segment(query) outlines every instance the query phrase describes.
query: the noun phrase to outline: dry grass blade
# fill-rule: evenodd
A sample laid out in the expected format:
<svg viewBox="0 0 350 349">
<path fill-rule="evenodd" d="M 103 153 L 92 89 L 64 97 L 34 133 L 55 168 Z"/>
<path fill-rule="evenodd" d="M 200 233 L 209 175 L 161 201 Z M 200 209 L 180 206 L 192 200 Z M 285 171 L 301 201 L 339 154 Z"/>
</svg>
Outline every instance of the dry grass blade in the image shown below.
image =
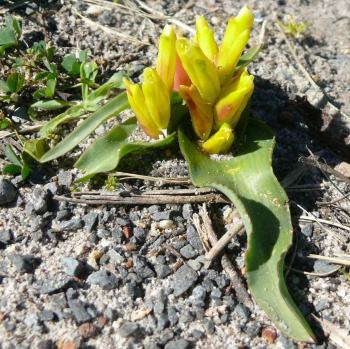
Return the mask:
<svg viewBox="0 0 350 349">
<path fill-rule="evenodd" d="M 346 266 L 350 266 L 350 256 L 346 257 L 347 258 L 335 257 L 330 257 L 318 255 L 312 254 L 311 254 L 307 256 L 308 258 L 320 260 L 324 260 L 331 263 Z"/>
<path fill-rule="evenodd" d="M 314 222 L 328 225 L 332 226 L 349 231 L 350 233 L 350 227 L 344 225 L 339 223 L 334 222 L 327 220 L 317 218 L 313 216 L 307 216 L 303 215 L 298 218 L 301 220 L 306 221 L 310 221 Z M 323 227 L 323 226 L 321 227 L 325 229 L 327 229 Z M 330 232 L 333 234 L 334 234 L 334 232 Z M 327 230 L 328 232 L 328 229 Z"/>
<path fill-rule="evenodd" d="M 339 271 L 342 267 L 341 265 L 339 266 L 337 266 L 332 270 L 328 272 L 323 273 L 311 272 L 304 271 L 296 268 L 289 268 L 289 270 L 297 273 L 310 276 L 321 277 L 327 277 L 332 275 Z"/>
<path fill-rule="evenodd" d="M 347 332 L 339 328 L 327 320 L 318 318 L 318 317 L 313 314 L 311 315 L 319 322 L 323 329 L 325 333 L 327 333 L 329 336 L 330 341 L 332 342 L 340 348 L 349 349 L 350 347 L 350 342 L 349 337 Z"/>
</svg>

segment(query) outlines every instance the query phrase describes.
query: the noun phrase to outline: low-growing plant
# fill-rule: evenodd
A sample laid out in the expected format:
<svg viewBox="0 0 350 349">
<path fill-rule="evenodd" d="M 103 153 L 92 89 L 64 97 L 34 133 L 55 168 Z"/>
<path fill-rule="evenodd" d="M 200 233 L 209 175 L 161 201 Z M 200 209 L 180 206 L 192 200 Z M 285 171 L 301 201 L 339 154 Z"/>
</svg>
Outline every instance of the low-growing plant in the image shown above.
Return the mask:
<svg viewBox="0 0 350 349">
<path fill-rule="evenodd" d="M 190 176 L 194 185 L 216 188 L 228 197 L 239 211 L 248 236 L 248 244 L 245 259 L 245 270 L 249 288 L 256 302 L 284 334 L 296 340 L 313 342 L 313 332 L 289 294 L 284 278 L 284 258 L 292 242 L 292 227 L 287 196 L 273 173 L 271 162 L 275 141 L 272 130 L 262 122 L 252 117 L 249 112 L 249 101 L 254 89 L 254 79 L 246 67 L 259 52 L 260 47 L 254 47 L 243 53 L 249 38 L 254 19 L 253 12 L 245 6 L 237 16 L 229 19 L 222 42 L 218 45 L 213 31 L 202 16 L 197 18 L 195 36 L 190 40 L 176 34 L 175 29 L 169 25 L 165 27 L 159 41 L 159 51 L 155 67 L 144 70 L 142 83 L 134 83 L 125 77 L 123 81 L 126 90 L 102 105 L 98 103 L 105 98 L 111 88 L 123 88 L 122 76 L 114 76 L 110 81 L 94 90 L 94 66 L 85 67 L 84 60 L 76 60 L 72 57 L 64 59 L 64 68 L 77 76 L 79 63 L 80 83 L 82 87 L 82 101 L 46 123 L 40 131 L 41 138 L 30 141 L 31 147 L 27 147 L 27 152 L 42 163 L 57 159 L 76 147 L 100 126 L 130 107 L 136 116 L 116 125 L 105 134 L 96 139 L 81 155 L 74 165 L 85 174 L 80 180 L 86 180 L 100 173 L 107 173 L 117 167 L 121 159 L 131 153 L 166 147 L 178 140 L 180 149 L 189 166 Z M 65 137 L 47 151 L 41 145 L 58 126 L 81 118 L 83 111 L 89 115 Z M 129 140 L 138 124 L 151 139 L 147 141 Z M 216 154 L 228 154 L 223 157 Z M 107 181 L 106 185 L 115 184 Z"/>
</svg>

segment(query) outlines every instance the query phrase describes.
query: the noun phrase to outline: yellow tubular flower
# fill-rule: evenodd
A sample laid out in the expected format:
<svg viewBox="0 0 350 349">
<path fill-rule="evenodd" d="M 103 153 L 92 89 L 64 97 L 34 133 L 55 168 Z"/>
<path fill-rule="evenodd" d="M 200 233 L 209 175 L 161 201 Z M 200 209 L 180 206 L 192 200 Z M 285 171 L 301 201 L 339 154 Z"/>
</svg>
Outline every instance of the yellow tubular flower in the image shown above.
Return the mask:
<svg viewBox="0 0 350 349">
<path fill-rule="evenodd" d="M 254 88 L 253 78 L 246 70 L 241 73 L 241 75 L 224 87 L 218 101 L 215 106 L 215 121 L 216 125 L 220 125 L 224 123 L 229 123 L 233 128 L 237 124 L 240 118 L 241 114 L 246 106 L 253 92 Z"/>
<path fill-rule="evenodd" d="M 161 133 L 159 129 L 152 119 L 148 112 L 144 96 L 141 88 L 139 84 L 133 84 L 128 80 L 124 78 L 124 84 L 126 88 L 127 95 L 129 103 L 136 116 L 139 123 L 147 135 L 153 138 L 157 138 Z"/>
<path fill-rule="evenodd" d="M 150 116 L 159 129 L 166 129 L 169 123 L 170 117 L 170 95 L 164 83 L 159 76 L 155 69 L 150 68 L 146 68 L 143 75 L 144 79 L 142 86 L 142 91 L 144 95 L 146 105 Z"/>
<path fill-rule="evenodd" d="M 226 83 L 232 76 L 236 66 L 249 39 L 251 29 L 254 19 L 254 15 L 248 7 L 243 7 L 239 13 L 235 18 L 230 18 L 226 28 L 223 40 L 219 50 L 216 63 L 219 71 L 220 79 L 222 85 Z"/>
<path fill-rule="evenodd" d="M 213 154 L 225 153 L 229 151 L 233 143 L 234 139 L 234 133 L 230 125 L 226 123 L 223 123 L 220 127 L 218 131 L 215 133 L 206 141 L 201 145 L 202 148 L 206 153 Z"/>
<path fill-rule="evenodd" d="M 191 44 L 189 40 L 184 38 L 179 38 L 176 43 L 176 48 L 184 69 L 190 78 L 192 83 L 198 90 L 201 96 L 206 102 L 214 103 L 220 92 L 220 83 L 217 70 L 215 66 L 205 55 L 198 45 L 194 44 Z"/>
<path fill-rule="evenodd" d="M 158 54 L 156 66 L 157 71 L 160 77 L 167 87 L 169 92 L 172 90 L 175 71 L 176 57 L 176 35 L 173 27 L 166 24 L 160 37 Z"/>
<path fill-rule="evenodd" d="M 179 91 L 183 99 L 185 100 L 190 112 L 193 129 L 198 137 L 204 140 L 208 138 L 212 129 L 213 119 L 213 111 L 212 104 L 205 102 L 201 97 L 197 89 L 192 85 L 190 87 L 181 85 Z"/>
<path fill-rule="evenodd" d="M 199 46 L 203 52 L 206 56 L 208 58 L 212 61 L 215 61 L 218 51 L 217 43 L 216 43 L 213 30 L 209 27 L 204 17 L 205 16 L 198 16 L 196 20 L 196 30 L 195 41 Z"/>
</svg>

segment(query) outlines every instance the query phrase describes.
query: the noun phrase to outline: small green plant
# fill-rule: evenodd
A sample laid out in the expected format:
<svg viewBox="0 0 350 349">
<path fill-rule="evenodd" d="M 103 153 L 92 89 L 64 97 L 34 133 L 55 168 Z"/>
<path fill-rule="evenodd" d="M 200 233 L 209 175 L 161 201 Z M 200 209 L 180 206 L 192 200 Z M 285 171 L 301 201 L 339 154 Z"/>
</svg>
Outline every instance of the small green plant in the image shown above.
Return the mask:
<svg viewBox="0 0 350 349">
<path fill-rule="evenodd" d="M 31 171 L 31 169 L 29 165 L 25 162 L 21 156 L 18 156 L 11 145 L 7 144 L 5 147 L 5 154 L 6 158 L 10 161 L 10 164 L 5 165 L 2 171 L 3 174 L 8 175 L 21 175 L 23 180 L 24 180 L 30 175 Z"/>
<path fill-rule="evenodd" d="M 0 57 L 4 55 L 7 49 L 18 46 L 19 42 L 20 41 L 18 41 L 22 31 L 20 22 L 15 18 L 13 17 L 6 17 L 5 19 L 5 23 L 4 27 L 0 29 Z"/>
<path fill-rule="evenodd" d="M 303 36 L 307 27 L 306 23 L 302 22 L 298 22 L 294 16 L 291 15 L 290 14 L 285 22 L 277 21 L 278 25 L 283 29 L 286 34 L 291 36 L 293 39 L 297 39 Z"/>
</svg>

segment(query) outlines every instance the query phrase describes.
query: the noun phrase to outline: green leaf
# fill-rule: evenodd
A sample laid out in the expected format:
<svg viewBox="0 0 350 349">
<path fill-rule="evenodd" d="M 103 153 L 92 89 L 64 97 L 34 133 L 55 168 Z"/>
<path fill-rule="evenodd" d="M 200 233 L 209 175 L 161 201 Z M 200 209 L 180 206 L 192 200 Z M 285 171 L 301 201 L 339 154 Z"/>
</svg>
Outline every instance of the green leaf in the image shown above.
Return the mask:
<svg viewBox="0 0 350 349">
<path fill-rule="evenodd" d="M 5 18 L 5 21 L 6 27 L 14 30 L 18 37 L 20 36 L 22 31 L 21 24 L 15 17 L 9 16 Z"/>
<path fill-rule="evenodd" d="M 6 129 L 10 127 L 12 124 L 11 120 L 7 118 L 0 118 L 0 130 Z"/>
<path fill-rule="evenodd" d="M 45 154 L 43 156 L 40 160 L 40 162 L 46 162 L 57 158 L 63 155 L 75 147 L 87 137 L 99 126 L 110 118 L 117 115 L 121 112 L 129 107 L 127 96 L 125 91 L 112 99 L 102 107 L 91 115 L 81 123 L 78 127 L 59 143 Z"/>
<path fill-rule="evenodd" d="M 15 93 L 19 92 L 22 88 L 24 84 L 25 79 L 24 79 L 23 75 L 22 75 L 18 73 L 14 73 L 10 74 L 7 80 L 7 85 L 10 93 Z"/>
<path fill-rule="evenodd" d="M 255 60 L 259 53 L 261 49 L 261 45 L 259 45 L 249 49 L 246 53 L 241 56 L 239 61 L 236 67 L 236 71 L 245 67 L 251 62 Z"/>
<path fill-rule="evenodd" d="M 13 176 L 20 174 L 22 169 L 22 166 L 20 166 L 13 164 L 8 164 L 3 167 L 2 174 L 7 175 L 15 175 Z"/>
<path fill-rule="evenodd" d="M 61 100 L 51 100 L 45 101 L 41 100 L 34 103 L 30 106 L 31 109 L 46 110 L 48 111 L 60 109 L 67 106 L 70 106 L 71 104 L 72 103 Z"/>
<path fill-rule="evenodd" d="M 24 144 L 23 148 L 23 152 L 27 153 L 28 154 L 33 158 L 38 161 L 43 155 L 47 150 L 47 144 L 45 139 L 38 138 L 40 139 L 33 139 L 27 140 Z"/>
<path fill-rule="evenodd" d="M 30 173 L 31 173 L 31 169 L 28 164 L 24 163 L 22 168 L 21 171 L 21 175 L 23 180 L 24 180 L 29 177 Z"/>
<path fill-rule="evenodd" d="M 179 130 L 179 141 L 181 150 L 189 164 L 191 179 L 196 186 L 206 186 L 214 188 L 225 194 L 233 203 L 238 210 L 242 219 L 248 235 L 248 246 L 245 260 L 246 274 L 249 288 L 258 305 L 265 311 L 282 333 L 298 341 L 314 342 L 313 332 L 292 299 L 286 287 L 283 273 L 285 256 L 292 242 L 292 228 L 287 196 L 275 177 L 271 166 L 272 154 L 275 143 L 272 131 L 265 125 L 257 120 L 250 119 L 247 129 L 246 142 L 232 160 L 213 160 L 200 152 L 187 137 L 183 130 Z"/>
<path fill-rule="evenodd" d="M 13 148 L 10 144 L 7 144 L 5 147 L 5 154 L 8 160 L 12 162 L 11 163 L 16 165 L 18 166 L 22 166 L 22 163 L 20 159 L 16 154 Z"/>
<path fill-rule="evenodd" d="M 74 54 L 70 54 L 65 56 L 61 64 L 62 66 L 66 71 L 69 75 L 75 76 L 79 75 L 80 71 L 80 67 L 81 63 L 76 57 Z"/>
<path fill-rule="evenodd" d="M 7 82 L 3 80 L 0 80 L 0 90 L 4 92 L 5 93 L 6 93 L 10 92 Z"/>
<path fill-rule="evenodd" d="M 163 147 L 171 144 L 175 139 L 176 134 L 174 133 L 161 140 L 150 142 L 130 142 L 128 139 L 137 126 L 136 118 L 131 118 L 123 123 L 114 127 L 114 128 L 98 139 L 84 152 L 75 164 L 78 169 L 84 171 L 85 175 L 90 177 L 95 174 L 110 171 L 115 169 L 123 157 L 132 152 L 139 152 L 146 149 Z"/>
</svg>

